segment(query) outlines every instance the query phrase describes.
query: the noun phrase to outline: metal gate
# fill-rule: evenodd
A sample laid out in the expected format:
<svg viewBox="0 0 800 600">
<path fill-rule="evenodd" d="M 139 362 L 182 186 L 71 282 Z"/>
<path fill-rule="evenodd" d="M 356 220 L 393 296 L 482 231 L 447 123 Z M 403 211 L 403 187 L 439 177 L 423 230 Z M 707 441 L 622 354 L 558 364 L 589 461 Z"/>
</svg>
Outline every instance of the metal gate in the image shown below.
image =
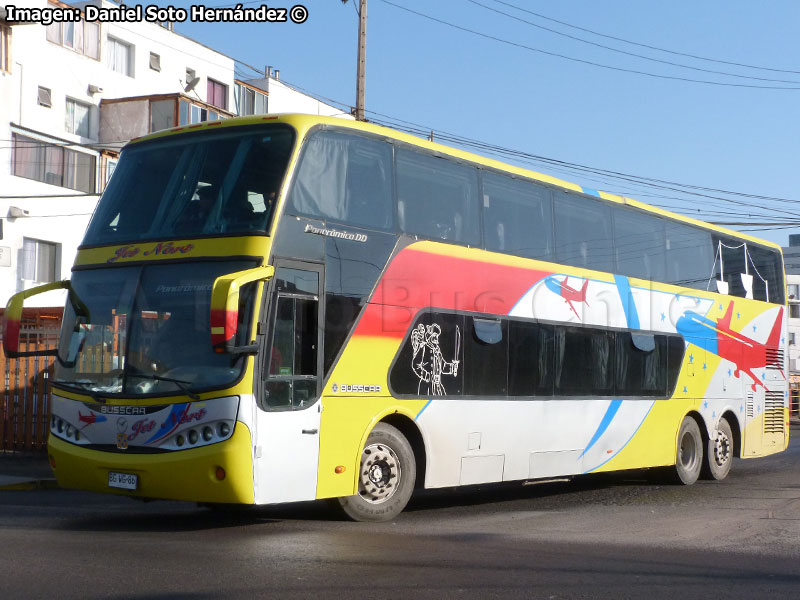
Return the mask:
<svg viewBox="0 0 800 600">
<path fill-rule="evenodd" d="M 2 396 L 0 396 L 0 452 L 45 451 L 49 429 L 50 393 L 49 381 L 53 371 L 54 356 L 25 357 L 9 359 L 0 351 L 0 370 L 4 383 Z M 32 319 L 24 319 L 20 329 L 20 350 L 24 352 L 43 349 L 48 350 L 57 347 L 60 325 L 60 316 L 50 316 L 39 313 Z"/>
</svg>

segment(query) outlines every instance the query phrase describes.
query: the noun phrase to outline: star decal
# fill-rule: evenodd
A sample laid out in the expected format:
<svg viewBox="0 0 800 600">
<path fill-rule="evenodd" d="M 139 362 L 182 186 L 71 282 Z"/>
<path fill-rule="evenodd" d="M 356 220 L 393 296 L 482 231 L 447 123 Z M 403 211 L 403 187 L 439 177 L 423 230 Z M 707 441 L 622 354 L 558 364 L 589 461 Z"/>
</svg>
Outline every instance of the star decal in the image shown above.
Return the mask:
<svg viewBox="0 0 800 600">
<path fill-rule="evenodd" d="M 693 362 L 694 358 L 692 354 L 690 354 L 689 357 L 689 363 L 692 364 L 693 364 Z"/>
<path fill-rule="evenodd" d="M 664 322 L 666 318 L 666 317 L 665 313 L 662 312 L 660 316 L 662 322 Z"/>
</svg>

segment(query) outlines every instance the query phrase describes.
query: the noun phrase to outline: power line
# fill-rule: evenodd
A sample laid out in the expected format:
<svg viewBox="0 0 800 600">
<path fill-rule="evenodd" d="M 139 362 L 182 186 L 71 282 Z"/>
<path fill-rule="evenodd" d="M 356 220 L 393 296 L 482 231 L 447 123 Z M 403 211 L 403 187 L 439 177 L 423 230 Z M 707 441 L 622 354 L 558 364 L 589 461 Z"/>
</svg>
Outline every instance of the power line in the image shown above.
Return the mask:
<svg viewBox="0 0 800 600">
<path fill-rule="evenodd" d="M 603 33 L 555 19 L 508 2 L 501 0 L 494 0 L 495 2 L 535 16 L 539 18 L 605 38 L 661 52 L 692 58 L 699 60 L 759 70 L 784 73 L 796 74 L 800 74 L 800 71 L 759 66 L 719 59 L 710 58 L 688 53 L 663 48 L 633 41 Z"/>
<path fill-rule="evenodd" d="M 388 0 L 380 0 L 381 2 L 407 12 L 452 28 L 514 47 L 570 61 L 600 68 L 655 78 L 709 85 L 755 89 L 786 90 L 800 90 L 800 87 L 782 86 L 767 86 L 741 83 L 721 82 L 658 74 L 649 72 L 608 65 L 537 48 L 491 35 L 452 23 L 425 13 L 411 9 Z"/>
<path fill-rule="evenodd" d="M 655 58 L 623 50 L 602 44 L 597 43 L 543 26 L 488 6 L 476 0 L 465 0 L 471 3 L 488 10 L 545 31 L 583 43 L 614 52 L 649 61 L 692 70 L 707 73 L 753 80 L 800 85 L 800 81 L 778 79 L 745 75 L 723 71 L 712 70 Z"/>
<path fill-rule="evenodd" d="M 692 185 L 604 170 L 532 154 L 503 147 L 442 131 L 438 131 L 434 128 L 383 114 L 369 109 L 369 114 L 385 117 L 388 121 L 372 120 L 378 123 L 425 138 L 434 130 L 437 138 L 464 147 L 477 149 L 487 154 L 494 154 L 506 159 L 510 157 L 525 162 L 545 164 L 551 170 L 561 170 L 569 173 L 574 177 L 576 172 L 586 179 L 587 174 L 599 176 L 605 180 L 613 180 L 618 189 L 620 179 L 627 186 L 646 186 L 646 189 L 663 189 L 691 196 L 698 196 L 708 200 L 717 200 L 721 202 L 751 208 L 760 208 L 775 214 L 762 216 L 795 215 L 796 213 L 750 202 L 742 202 L 710 194 L 701 194 L 692 190 L 713 192 L 719 194 L 727 194 L 750 199 L 795 204 L 800 204 L 800 200 L 774 197 Z M 291 87 L 332 104 L 347 105 L 334 99 L 324 97 L 293 83 Z M 696 201 L 657 194 L 654 196 L 684 202 L 692 202 L 696 207 Z M 658 207 L 690 213 L 686 208 L 665 205 Z M 702 210 L 702 215 L 711 215 L 713 211 Z M 742 216 L 740 211 L 732 214 Z M 708 206 L 723 206 L 712 203 Z"/>
</svg>

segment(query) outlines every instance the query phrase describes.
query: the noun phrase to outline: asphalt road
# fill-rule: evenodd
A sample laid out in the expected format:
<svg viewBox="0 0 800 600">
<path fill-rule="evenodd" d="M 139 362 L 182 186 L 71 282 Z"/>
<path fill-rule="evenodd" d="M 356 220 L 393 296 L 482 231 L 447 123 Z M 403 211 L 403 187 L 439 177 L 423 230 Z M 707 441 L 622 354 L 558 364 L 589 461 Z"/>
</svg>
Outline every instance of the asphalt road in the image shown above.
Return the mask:
<svg viewBox="0 0 800 600">
<path fill-rule="evenodd" d="M 159 598 L 180 599 L 279 597 L 362 598 L 670 598 L 800 598 L 800 430 L 787 452 L 764 459 L 735 462 L 731 476 L 723 482 L 702 482 L 690 487 L 667 485 L 650 471 L 580 478 L 569 482 L 430 492 L 415 498 L 407 511 L 393 523 L 369 524 L 338 521 L 323 502 L 222 513 L 184 503 L 163 502 L 141 503 L 124 498 L 60 490 L 0 491 L 0 598 Z"/>
</svg>

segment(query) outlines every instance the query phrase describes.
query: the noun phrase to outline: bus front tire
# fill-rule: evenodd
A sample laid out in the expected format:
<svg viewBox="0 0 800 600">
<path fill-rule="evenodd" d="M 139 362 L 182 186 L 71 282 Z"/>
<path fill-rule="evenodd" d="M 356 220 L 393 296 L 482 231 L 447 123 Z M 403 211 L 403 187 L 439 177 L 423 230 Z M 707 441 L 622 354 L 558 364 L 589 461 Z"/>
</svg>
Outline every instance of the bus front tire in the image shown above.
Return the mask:
<svg viewBox="0 0 800 600">
<path fill-rule="evenodd" d="M 723 480 L 729 473 L 732 467 L 733 453 L 733 440 L 732 431 L 729 423 L 725 418 L 721 418 L 716 429 L 712 434 L 708 441 L 701 475 L 704 479 Z"/>
<path fill-rule="evenodd" d="M 683 419 L 678 435 L 675 469 L 674 473 L 676 482 L 685 485 L 691 485 L 697 481 L 703 465 L 703 441 L 700 430 L 695 420 L 688 416 Z"/>
<path fill-rule="evenodd" d="M 398 429 L 386 423 L 378 423 L 368 437 L 362 453 L 358 478 L 358 493 L 353 496 L 338 498 L 337 503 L 346 516 L 355 521 L 388 521 L 396 517 L 406 506 L 414 489 L 416 474 L 416 465 L 413 451 L 408 441 Z"/>
</svg>

